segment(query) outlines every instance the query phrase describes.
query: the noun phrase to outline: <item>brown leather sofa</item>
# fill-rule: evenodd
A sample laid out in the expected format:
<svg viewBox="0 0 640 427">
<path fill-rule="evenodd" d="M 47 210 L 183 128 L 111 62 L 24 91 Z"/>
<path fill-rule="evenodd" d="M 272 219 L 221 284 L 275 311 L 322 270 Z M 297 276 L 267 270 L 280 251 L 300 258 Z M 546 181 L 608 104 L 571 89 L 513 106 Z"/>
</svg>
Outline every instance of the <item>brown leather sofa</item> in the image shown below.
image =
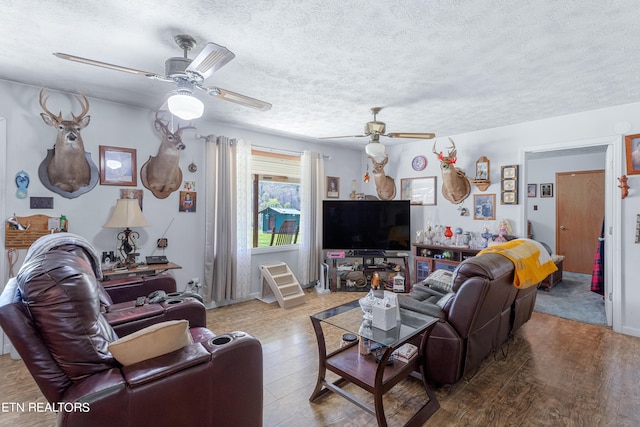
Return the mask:
<svg viewBox="0 0 640 427">
<path fill-rule="evenodd" d="M 433 329 L 427 342 L 426 352 L 424 356 L 426 377 L 430 382 L 438 384 L 454 384 L 463 377 L 474 372 L 488 355 L 502 347 L 522 324 L 529 320 L 535 304 L 536 286 L 520 290 L 513 286 L 514 266 L 510 260 L 498 254 L 486 254 L 464 260 L 453 273 L 453 294 L 446 300 L 445 292 L 432 289 L 423 284 L 414 285 L 410 294 L 399 296 L 400 307 L 420 314 L 438 317 L 439 321 Z"/>
<path fill-rule="evenodd" d="M 259 341 L 243 332 L 233 332 L 217 336 L 205 327 L 191 327 L 188 332 L 193 343 L 159 356 L 124 366 L 113 357 L 107 346 L 119 338 L 100 308 L 99 286 L 93 266 L 81 257 L 63 250 L 54 249 L 33 257 L 23 265 L 14 283 L 18 291 L 7 302 L 3 292 L 0 310 L 0 324 L 25 363 L 45 397 L 58 412 L 58 426 L 67 426 L 260 426 L 262 422 L 263 376 L 262 350 Z"/>
</svg>

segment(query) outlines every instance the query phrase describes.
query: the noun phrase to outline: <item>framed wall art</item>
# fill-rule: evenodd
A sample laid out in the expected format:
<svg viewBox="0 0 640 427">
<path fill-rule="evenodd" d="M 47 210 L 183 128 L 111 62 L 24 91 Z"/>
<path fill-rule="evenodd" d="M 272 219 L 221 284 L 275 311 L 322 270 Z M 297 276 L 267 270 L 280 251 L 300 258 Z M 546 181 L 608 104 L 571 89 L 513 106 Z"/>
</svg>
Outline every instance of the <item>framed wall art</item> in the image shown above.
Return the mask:
<svg viewBox="0 0 640 427">
<path fill-rule="evenodd" d="M 509 165 L 507 166 L 502 166 L 501 171 L 501 204 L 518 204 L 518 173 L 519 165 Z"/>
<path fill-rule="evenodd" d="M 477 194 L 473 196 L 474 204 L 474 220 L 496 220 L 495 207 L 496 194 Z"/>
<path fill-rule="evenodd" d="M 339 183 L 340 179 L 339 177 L 327 176 L 326 179 L 326 198 L 338 198 L 340 197 L 339 192 Z"/>
<path fill-rule="evenodd" d="M 136 150 L 132 149 L 107 146 L 99 146 L 100 168 L 100 185 L 137 186 L 137 180 Z"/>
<path fill-rule="evenodd" d="M 409 178 L 401 179 L 401 200 L 409 200 L 411 205 L 436 206 L 436 176 L 429 176 L 431 177 L 415 178 Z"/>
<path fill-rule="evenodd" d="M 527 196 L 530 197 L 537 197 L 537 184 L 527 184 Z"/>
<path fill-rule="evenodd" d="M 626 153 L 627 175 L 640 174 L 640 134 L 634 134 L 625 136 Z"/>
<path fill-rule="evenodd" d="M 553 183 L 543 183 L 545 184 L 540 184 L 540 197 L 545 198 L 553 197 Z"/>
</svg>

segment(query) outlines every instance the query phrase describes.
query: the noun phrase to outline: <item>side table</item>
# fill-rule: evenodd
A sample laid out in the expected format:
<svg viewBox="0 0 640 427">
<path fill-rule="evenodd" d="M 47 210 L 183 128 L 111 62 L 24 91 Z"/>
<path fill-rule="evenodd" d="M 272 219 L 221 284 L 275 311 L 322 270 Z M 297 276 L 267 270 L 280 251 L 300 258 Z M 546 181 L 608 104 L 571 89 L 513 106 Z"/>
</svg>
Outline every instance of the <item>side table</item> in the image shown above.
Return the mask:
<svg viewBox="0 0 640 427">
<path fill-rule="evenodd" d="M 117 278 L 137 276 L 143 276 L 156 275 L 172 269 L 182 269 L 182 266 L 170 262 L 165 264 L 141 265 L 137 267 L 126 269 L 102 269 L 103 280 L 112 280 Z"/>
<path fill-rule="evenodd" d="M 357 300 L 313 315 L 311 319 L 317 341 L 319 352 L 319 366 L 316 386 L 309 399 L 312 403 L 333 391 L 376 417 L 379 426 L 387 427 L 383 404 L 383 395 L 401 381 L 410 376 L 415 376 L 415 372 L 419 369 L 419 377 L 429 400 L 404 425 L 413 427 L 421 426 L 440 407 L 435 395 L 427 384 L 421 356 L 425 350 L 427 338 L 438 319 L 427 316 L 419 318 L 409 315 L 401 308 L 401 320 L 397 326 L 389 331 L 373 328 L 362 329 L 362 313 Z M 381 345 L 384 351 L 378 363 L 373 355 L 362 355 L 359 351 L 357 342 L 346 345 L 330 353 L 327 352 L 323 329 L 323 324 L 327 324 L 368 339 Z M 407 362 L 397 361 L 391 365 L 386 365 L 393 352 L 407 342 L 417 343 L 419 348 L 417 355 Z M 349 382 L 354 384 L 374 395 L 374 404 L 373 408 L 340 387 Z M 328 382 L 325 378 L 327 369 L 340 377 L 335 382 Z"/>
</svg>

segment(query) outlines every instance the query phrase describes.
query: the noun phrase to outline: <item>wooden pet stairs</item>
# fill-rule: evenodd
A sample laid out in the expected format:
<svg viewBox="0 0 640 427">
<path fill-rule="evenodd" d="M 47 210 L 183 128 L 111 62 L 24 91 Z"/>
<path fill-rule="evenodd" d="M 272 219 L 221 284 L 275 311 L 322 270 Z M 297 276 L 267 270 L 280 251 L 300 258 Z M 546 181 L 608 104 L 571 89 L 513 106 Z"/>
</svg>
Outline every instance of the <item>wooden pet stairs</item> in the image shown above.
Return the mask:
<svg viewBox="0 0 640 427">
<path fill-rule="evenodd" d="M 260 268 L 262 280 L 262 296 L 260 299 L 265 302 L 270 303 L 277 300 L 281 308 L 290 308 L 305 303 L 305 295 L 302 289 L 294 275 L 286 263 L 279 263 L 270 265 L 261 265 Z"/>
</svg>

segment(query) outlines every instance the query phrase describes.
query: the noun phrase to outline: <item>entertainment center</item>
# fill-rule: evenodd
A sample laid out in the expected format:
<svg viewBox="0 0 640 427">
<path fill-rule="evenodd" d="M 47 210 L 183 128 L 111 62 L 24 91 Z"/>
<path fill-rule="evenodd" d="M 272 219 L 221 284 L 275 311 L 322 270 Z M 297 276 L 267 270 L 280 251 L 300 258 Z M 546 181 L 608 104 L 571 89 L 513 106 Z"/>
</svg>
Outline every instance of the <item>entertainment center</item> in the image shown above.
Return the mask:
<svg viewBox="0 0 640 427">
<path fill-rule="evenodd" d="M 381 287 L 391 288 L 395 276 L 401 275 L 404 279 L 405 291 L 410 284 L 408 261 L 411 252 L 410 229 L 410 202 L 401 200 L 384 201 L 378 200 L 324 200 L 323 205 L 323 253 L 327 271 L 327 277 L 331 291 L 367 291 L 377 274 Z"/>
</svg>

